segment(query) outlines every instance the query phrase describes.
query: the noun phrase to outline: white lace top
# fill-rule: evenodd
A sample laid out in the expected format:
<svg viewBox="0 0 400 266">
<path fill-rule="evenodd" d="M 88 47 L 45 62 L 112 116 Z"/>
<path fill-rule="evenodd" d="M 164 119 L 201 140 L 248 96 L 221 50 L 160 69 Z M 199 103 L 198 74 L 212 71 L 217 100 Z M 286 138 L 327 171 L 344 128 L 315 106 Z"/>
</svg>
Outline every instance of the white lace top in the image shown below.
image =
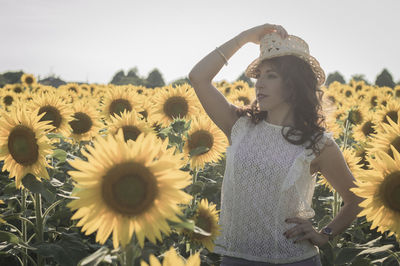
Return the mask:
<svg viewBox="0 0 400 266">
<path fill-rule="evenodd" d="M 250 117 L 241 116 L 232 127 L 231 134 L 232 145 L 227 148 L 226 155 L 226 166 L 221 193 L 221 207 L 219 223 L 221 227 L 221 234 L 215 241 L 214 253 L 251 260 L 273 263 L 289 263 L 303 260 L 319 254 L 319 249 L 307 240 L 296 243 L 292 242 L 301 236 L 288 239 L 282 233 L 297 225 L 294 223 L 285 223 L 285 219 L 291 217 L 299 217 L 308 219 L 314 217 L 315 213 L 311 206 L 316 180 L 316 175 L 310 175 L 310 163 L 316 157 L 311 149 L 305 149 L 307 143 L 300 145 L 294 145 L 285 140 L 281 133 L 281 126 L 271 124 L 263 120 L 256 125 L 252 123 Z M 332 132 L 325 132 L 318 145 L 321 149 L 327 138 L 332 138 Z"/>
</svg>

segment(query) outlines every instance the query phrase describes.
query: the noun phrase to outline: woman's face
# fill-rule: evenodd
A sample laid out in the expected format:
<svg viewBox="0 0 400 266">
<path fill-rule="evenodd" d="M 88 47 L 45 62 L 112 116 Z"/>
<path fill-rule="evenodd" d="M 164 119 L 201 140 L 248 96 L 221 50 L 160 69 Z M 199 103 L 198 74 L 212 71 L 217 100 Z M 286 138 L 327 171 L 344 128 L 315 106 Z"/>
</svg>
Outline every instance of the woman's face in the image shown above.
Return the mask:
<svg viewBox="0 0 400 266">
<path fill-rule="evenodd" d="M 283 82 L 282 78 L 274 69 L 272 64 L 268 63 L 268 61 L 263 61 L 258 67 L 259 71 L 260 71 L 256 78 L 257 80 L 255 84 L 256 95 L 260 110 L 261 111 L 266 111 L 274 109 L 282 104 L 286 104 L 284 100 L 283 93 Z M 259 94 L 267 95 L 267 97 L 259 96 Z"/>
</svg>

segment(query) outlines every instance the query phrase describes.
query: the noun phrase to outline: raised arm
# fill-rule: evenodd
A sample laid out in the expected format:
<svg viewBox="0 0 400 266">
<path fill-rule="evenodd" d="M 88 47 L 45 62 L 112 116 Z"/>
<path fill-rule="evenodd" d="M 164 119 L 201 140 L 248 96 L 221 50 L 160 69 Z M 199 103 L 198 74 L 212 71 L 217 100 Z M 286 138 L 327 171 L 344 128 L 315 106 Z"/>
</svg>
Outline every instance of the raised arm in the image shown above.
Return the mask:
<svg viewBox="0 0 400 266">
<path fill-rule="evenodd" d="M 234 105 L 228 102 L 224 95 L 216 88 L 212 84 L 213 79 L 221 69 L 225 63 L 223 56 L 215 49 L 198 62 L 189 73 L 188 77 L 203 107 L 210 118 L 225 134 L 231 143 L 230 136 L 231 128 L 238 118 L 239 118 L 236 113 L 237 107 Z M 280 26 L 269 24 L 265 24 L 242 32 L 219 47 L 219 51 L 225 56 L 226 60 L 229 60 L 235 52 L 248 42 L 259 44 L 260 39 L 266 34 L 275 31 L 281 32 L 282 36 L 287 36 L 287 32 Z"/>
</svg>

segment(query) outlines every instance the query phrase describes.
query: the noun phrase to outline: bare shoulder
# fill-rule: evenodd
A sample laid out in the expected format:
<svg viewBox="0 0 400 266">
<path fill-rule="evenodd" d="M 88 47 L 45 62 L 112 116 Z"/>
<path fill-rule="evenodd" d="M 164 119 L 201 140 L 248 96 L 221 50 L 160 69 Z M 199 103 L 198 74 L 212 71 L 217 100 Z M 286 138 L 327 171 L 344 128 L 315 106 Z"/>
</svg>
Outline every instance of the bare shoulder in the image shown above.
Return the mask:
<svg viewBox="0 0 400 266">
<path fill-rule="evenodd" d="M 320 153 L 315 157 L 311 163 L 311 167 L 315 169 L 315 171 L 320 171 L 324 163 L 329 163 L 330 160 L 337 160 L 341 158 L 342 154 L 340 148 L 334 140 L 330 138 L 328 138 L 325 144 L 320 151 Z"/>
</svg>

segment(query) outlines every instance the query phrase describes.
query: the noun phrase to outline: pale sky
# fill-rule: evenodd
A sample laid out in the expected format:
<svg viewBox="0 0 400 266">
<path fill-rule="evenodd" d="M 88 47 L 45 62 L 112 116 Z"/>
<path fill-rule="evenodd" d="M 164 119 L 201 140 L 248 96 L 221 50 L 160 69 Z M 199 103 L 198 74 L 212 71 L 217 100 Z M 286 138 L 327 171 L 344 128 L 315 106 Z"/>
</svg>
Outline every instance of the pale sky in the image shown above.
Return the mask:
<svg viewBox="0 0 400 266">
<path fill-rule="evenodd" d="M 385 67 L 391 73 L 395 82 L 400 81 L 400 19 L 400 0 L 273 0 L 249 0 L 243 1 L 221 0 L 203 0 L 199 1 L 181 0 L 129 0 L 0 0 L 0 73 L 21 70 L 44 78 L 52 73 L 68 82 L 78 81 L 93 83 L 108 83 L 116 72 L 122 69 L 126 72 L 131 68 L 137 66 L 139 76 L 146 77 L 151 70 L 158 67 L 166 83 L 187 76 L 194 65 L 210 52 L 243 31 L 253 27 L 267 23 L 282 25 L 289 33 L 300 37 L 308 43 L 311 55 L 317 58 L 326 75 L 338 70 L 347 82 L 353 74 L 364 74 L 368 82 L 375 82 L 376 77 Z M 228 66 L 224 66 L 213 81 L 234 81 L 259 54 L 259 45 L 248 43 L 232 56 Z"/>
</svg>

